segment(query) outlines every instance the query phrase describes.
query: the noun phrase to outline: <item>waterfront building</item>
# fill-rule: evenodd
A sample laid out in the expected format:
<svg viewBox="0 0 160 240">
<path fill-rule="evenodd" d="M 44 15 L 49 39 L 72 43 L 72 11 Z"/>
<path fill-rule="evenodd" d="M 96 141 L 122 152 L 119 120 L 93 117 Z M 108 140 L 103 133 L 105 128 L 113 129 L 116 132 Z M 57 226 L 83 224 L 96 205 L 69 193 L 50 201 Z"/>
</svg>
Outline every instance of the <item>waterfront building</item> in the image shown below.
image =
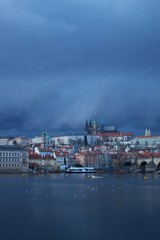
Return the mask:
<svg viewBox="0 0 160 240">
<path fill-rule="evenodd" d="M 4 146 L 0 146 L 0 172 L 27 172 L 29 169 L 29 154 L 28 150 L 22 147 L 14 145 L 10 146 L 11 145 L 6 145 Z"/>
<path fill-rule="evenodd" d="M 55 160 L 54 156 L 48 155 L 41 155 L 37 153 L 30 153 L 29 156 L 29 167 L 33 169 L 34 170 L 44 170 L 53 171 L 56 166 L 56 158 Z"/>
<path fill-rule="evenodd" d="M 105 155 L 105 154 L 101 152 L 103 151 L 97 150 L 92 149 L 94 148 L 89 148 L 91 149 L 86 150 L 88 149 L 83 149 L 78 152 L 80 153 L 75 154 L 76 160 L 76 164 L 81 166 L 94 167 L 98 169 L 98 168 L 102 168 L 106 166 Z"/>
<path fill-rule="evenodd" d="M 59 151 L 55 151 L 54 150 L 53 155 L 56 160 L 56 163 L 58 167 L 63 168 L 64 168 L 68 165 L 69 161 L 69 153 L 67 152 Z"/>
</svg>

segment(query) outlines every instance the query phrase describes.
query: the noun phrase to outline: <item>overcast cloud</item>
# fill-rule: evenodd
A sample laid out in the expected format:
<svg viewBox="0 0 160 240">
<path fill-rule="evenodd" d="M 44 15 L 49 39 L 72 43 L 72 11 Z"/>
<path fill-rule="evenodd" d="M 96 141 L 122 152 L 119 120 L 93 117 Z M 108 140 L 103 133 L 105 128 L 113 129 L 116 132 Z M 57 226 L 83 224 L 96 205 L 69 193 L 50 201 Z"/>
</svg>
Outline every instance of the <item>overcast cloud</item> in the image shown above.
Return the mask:
<svg viewBox="0 0 160 240">
<path fill-rule="evenodd" d="M 44 128 L 52 135 L 69 132 L 82 132 L 86 119 L 91 120 L 96 112 L 99 122 L 103 121 L 105 125 L 114 125 L 120 130 L 144 134 L 145 128 L 150 128 L 153 133 L 160 134 L 160 92 L 160 16 L 159 12 L 160 6 L 160 1 L 142 0 L 36 0 L 0 0 L 0 117 L 0 135 L 16 135 L 31 136 L 41 134 Z"/>
</svg>

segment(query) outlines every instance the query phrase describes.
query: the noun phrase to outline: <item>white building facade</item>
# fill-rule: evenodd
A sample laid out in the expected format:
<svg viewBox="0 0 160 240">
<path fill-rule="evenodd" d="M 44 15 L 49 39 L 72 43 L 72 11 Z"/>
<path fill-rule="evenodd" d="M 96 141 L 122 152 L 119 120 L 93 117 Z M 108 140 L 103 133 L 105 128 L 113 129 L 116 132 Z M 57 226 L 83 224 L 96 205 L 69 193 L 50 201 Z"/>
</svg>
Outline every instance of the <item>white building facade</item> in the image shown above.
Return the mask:
<svg viewBox="0 0 160 240">
<path fill-rule="evenodd" d="M 24 148 L 17 146 L 10 146 L 4 145 L 6 146 L 0 146 L 0 172 L 28 172 L 29 168 L 29 151 Z"/>
</svg>

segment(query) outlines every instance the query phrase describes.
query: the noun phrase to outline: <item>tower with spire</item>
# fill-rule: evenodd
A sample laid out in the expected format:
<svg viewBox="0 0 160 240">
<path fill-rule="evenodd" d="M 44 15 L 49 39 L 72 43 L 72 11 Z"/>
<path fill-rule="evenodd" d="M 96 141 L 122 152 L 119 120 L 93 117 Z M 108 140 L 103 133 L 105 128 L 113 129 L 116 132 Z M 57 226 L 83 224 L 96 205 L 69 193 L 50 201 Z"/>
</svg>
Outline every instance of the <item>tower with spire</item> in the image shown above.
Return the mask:
<svg viewBox="0 0 160 240">
<path fill-rule="evenodd" d="M 95 135 L 99 133 L 97 132 L 101 132 L 101 128 L 98 123 L 97 118 L 96 112 L 94 115 L 93 121 L 89 121 L 89 124 L 87 120 L 86 121 L 84 131 L 86 136 L 87 135 Z"/>
<path fill-rule="evenodd" d="M 102 124 L 99 124 L 97 120 L 97 116 L 95 112 L 94 117 L 92 121 L 90 119 L 89 123 L 86 119 L 85 128 L 84 126 L 84 131 L 85 135 L 96 135 L 100 133 L 106 133 L 111 132 L 109 133 L 117 132 L 117 130 L 115 126 L 104 126 L 103 121 Z M 147 129 L 147 134 L 151 134 L 149 129 Z"/>
<path fill-rule="evenodd" d="M 45 130 L 42 132 L 42 140 L 41 147 L 45 149 L 46 147 L 46 138 L 47 134 Z"/>
<path fill-rule="evenodd" d="M 98 125 L 96 113 L 95 113 L 92 125 L 92 134 L 95 135 L 98 133 Z"/>
<path fill-rule="evenodd" d="M 88 134 L 89 134 L 89 127 L 87 119 L 86 121 L 84 131 L 85 135 Z"/>
<path fill-rule="evenodd" d="M 151 132 L 150 129 L 146 129 L 145 132 L 145 136 L 151 136 Z"/>
<path fill-rule="evenodd" d="M 49 147 L 53 146 L 53 143 L 51 138 L 48 134 L 46 130 L 45 129 L 42 133 L 42 137 L 41 148 L 42 148 L 46 149 L 44 148 Z"/>
</svg>

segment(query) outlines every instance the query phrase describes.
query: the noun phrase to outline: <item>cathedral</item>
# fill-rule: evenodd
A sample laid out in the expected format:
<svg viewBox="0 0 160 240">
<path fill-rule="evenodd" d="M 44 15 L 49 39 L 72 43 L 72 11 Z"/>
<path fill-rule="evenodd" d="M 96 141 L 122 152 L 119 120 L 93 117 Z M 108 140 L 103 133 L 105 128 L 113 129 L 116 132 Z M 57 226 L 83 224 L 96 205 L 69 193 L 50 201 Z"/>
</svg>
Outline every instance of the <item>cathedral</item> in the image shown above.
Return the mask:
<svg viewBox="0 0 160 240">
<path fill-rule="evenodd" d="M 86 119 L 85 127 L 84 132 L 85 130 L 85 135 L 96 135 L 102 133 L 113 132 L 117 132 L 116 128 L 113 126 L 103 126 L 103 123 L 101 124 L 98 123 L 96 114 L 95 114 L 92 122 L 90 119 L 89 123 Z"/>
</svg>

